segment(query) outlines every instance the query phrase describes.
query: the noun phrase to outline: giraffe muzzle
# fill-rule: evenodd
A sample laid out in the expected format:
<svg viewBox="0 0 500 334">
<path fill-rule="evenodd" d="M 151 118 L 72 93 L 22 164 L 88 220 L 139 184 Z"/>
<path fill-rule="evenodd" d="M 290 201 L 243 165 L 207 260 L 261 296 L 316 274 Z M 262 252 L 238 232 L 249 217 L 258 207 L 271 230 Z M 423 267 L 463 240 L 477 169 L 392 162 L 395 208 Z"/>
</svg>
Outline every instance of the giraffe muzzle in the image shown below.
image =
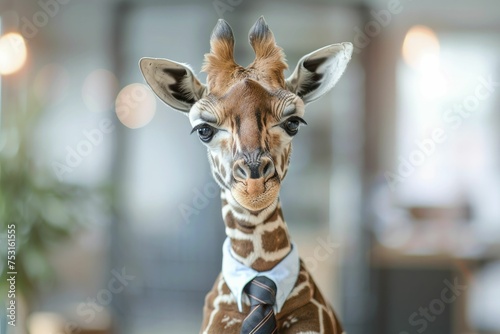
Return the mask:
<svg viewBox="0 0 500 334">
<path fill-rule="evenodd" d="M 247 162 L 245 159 L 240 159 L 235 162 L 233 166 L 233 176 L 237 181 L 244 182 L 248 182 L 253 179 L 260 179 L 262 178 L 264 182 L 266 181 L 275 174 L 275 169 L 273 161 L 268 157 L 263 157 L 259 159 L 260 160 Z"/>
<path fill-rule="evenodd" d="M 272 159 L 264 155 L 256 159 L 237 159 L 233 165 L 232 173 L 235 181 L 231 191 L 236 201 L 248 210 L 256 211 L 264 209 L 273 203 L 276 199 L 278 195 L 280 186 L 280 182 L 277 176 L 275 166 Z"/>
</svg>

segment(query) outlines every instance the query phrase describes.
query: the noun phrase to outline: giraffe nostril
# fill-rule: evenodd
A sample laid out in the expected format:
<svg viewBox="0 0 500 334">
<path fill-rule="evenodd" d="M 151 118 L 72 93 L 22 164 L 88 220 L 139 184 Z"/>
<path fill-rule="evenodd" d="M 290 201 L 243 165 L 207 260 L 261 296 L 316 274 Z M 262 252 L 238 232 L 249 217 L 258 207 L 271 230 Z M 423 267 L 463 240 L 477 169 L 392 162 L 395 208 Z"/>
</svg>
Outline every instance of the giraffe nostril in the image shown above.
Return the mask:
<svg viewBox="0 0 500 334">
<path fill-rule="evenodd" d="M 268 163 L 266 163 L 263 169 L 263 175 L 266 175 L 268 172 L 270 168 L 270 164 Z"/>
<path fill-rule="evenodd" d="M 240 166 L 239 165 L 237 169 L 238 171 L 240 176 L 245 179 L 247 178 L 246 171 Z"/>
<path fill-rule="evenodd" d="M 244 162 L 243 161 L 239 161 L 235 163 L 233 167 L 233 177 L 237 180 L 242 181 L 246 180 L 249 176 L 250 175 L 249 171 L 244 164 Z"/>
<path fill-rule="evenodd" d="M 263 162 L 262 176 L 266 179 L 273 175 L 275 171 L 273 162 L 271 160 L 265 159 Z"/>
<path fill-rule="evenodd" d="M 258 161 L 253 161 L 249 163 L 242 159 L 234 163 L 232 171 L 233 171 L 233 177 L 238 181 L 243 181 L 251 179 L 258 179 L 263 178 L 266 180 L 273 176 L 275 174 L 275 170 L 274 165 L 271 159 L 265 157 Z"/>
</svg>

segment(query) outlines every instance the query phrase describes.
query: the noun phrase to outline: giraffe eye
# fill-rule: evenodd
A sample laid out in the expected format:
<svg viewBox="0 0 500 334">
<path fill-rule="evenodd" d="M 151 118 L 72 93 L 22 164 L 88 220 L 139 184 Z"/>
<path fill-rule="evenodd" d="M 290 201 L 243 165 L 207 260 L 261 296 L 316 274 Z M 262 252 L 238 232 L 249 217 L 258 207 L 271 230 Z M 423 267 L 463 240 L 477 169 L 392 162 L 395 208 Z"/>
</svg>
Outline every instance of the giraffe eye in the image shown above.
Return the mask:
<svg viewBox="0 0 500 334">
<path fill-rule="evenodd" d="M 206 143 L 210 142 L 213 137 L 217 131 L 217 129 L 216 129 L 211 126 L 207 124 L 201 124 L 195 127 L 194 127 L 191 133 L 195 131 L 197 131 L 200 140 Z"/>
<path fill-rule="evenodd" d="M 282 128 L 291 136 L 297 135 L 299 127 L 301 123 L 306 124 L 307 124 L 303 119 L 297 116 L 293 116 L 295 117 L 291 117 L 288 119 L 283 123 L 282 124 Z"/>
</svg>

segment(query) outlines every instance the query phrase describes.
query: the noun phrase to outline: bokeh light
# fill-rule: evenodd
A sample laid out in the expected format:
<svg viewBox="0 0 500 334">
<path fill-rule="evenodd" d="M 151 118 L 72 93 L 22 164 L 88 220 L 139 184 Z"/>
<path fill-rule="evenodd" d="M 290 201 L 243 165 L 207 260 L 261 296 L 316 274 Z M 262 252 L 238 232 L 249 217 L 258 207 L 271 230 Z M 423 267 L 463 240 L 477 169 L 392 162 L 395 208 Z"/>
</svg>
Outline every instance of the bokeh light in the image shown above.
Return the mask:
<svg viewBox="0 0 500 334">
<path fill-rule="evenodd" d="M 411 28 L 407 33 L 403 43 L 402 53 L 405 63 L 415 70 L 418 77 L 418 91 L 422 98 L 429 99 L 435 99 L 444 96 L 448 91 L 448 83 L 440 65 L 440 44 L 438 38 L 433 30 L 425 26 L 418 25 Z"/>
<path fill-rule="evenodd" d="M 63 317 L 55 313 L 41 312 L 37 312 L 30 315 L 27 326 L 30 334 L 39 334 L 56 333 L 61 332 L 65 330 L 64 325 L 65 325 L 65 321 Z"/>
<path fill-rule="evenodd" d="M 118 81 L 115 75 L 110 71 L 103 69 L 98 69 L 91 72 L 85 79 L 82 89 L 82 97 L 85 104 L 88 109 L 93 112 L 105 112 L 112 108 L 116 94 L 118 90 Z"/>
<path fill-rule="evenodd" d="M 115 108 L 118 117 L 122 124 L 133 129 L 142 127 L 148 124 L 152 119 L 156 111 L 156 99 L 154 95 L 146 85 L 138 83 L 133 83 L 123 88 L 119 93 L 116 99 Z"/>
<path fill-rule="evenodd" d="M 433 30 L 425 26 L 418 25 L 412 27 L 408 32 L 405 37 L 402 50 L 403 58 L 408 65 L 417 68 L 423 68 L 421 67 L 429 68 L 436 67 L 439 63 L 439 59 L 440 47 L 438 38 Z"/>
<path fill-rule="evenodd" d="M 7 75 L 12 74 L 16 72 L 22 68 L 26 61 L 27 57 L 27 50 L 24 38 L 18 33 L 11 32 L 4 35 L 0 38 L 0 75 Z"/>
</svg>

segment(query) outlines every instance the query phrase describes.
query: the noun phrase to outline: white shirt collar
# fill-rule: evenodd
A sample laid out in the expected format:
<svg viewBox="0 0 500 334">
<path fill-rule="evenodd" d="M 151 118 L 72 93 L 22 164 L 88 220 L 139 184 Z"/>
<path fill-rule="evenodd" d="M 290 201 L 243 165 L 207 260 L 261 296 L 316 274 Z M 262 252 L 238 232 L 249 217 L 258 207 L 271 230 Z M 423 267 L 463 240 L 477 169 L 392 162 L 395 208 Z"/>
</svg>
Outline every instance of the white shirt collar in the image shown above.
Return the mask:
<svg viewBox="0 0 500 334">
<path fill-rule="evenodd" d="M 243 290 L 246 284 L 257 276 L 264 276 L 272 280 L 277 285 L 277 292 L 276 303 L 274 306 L 275 313 L 280 312 L 288 296 L 291 292 L 295 284 L 298 277 L 300 265 L 298 251 L 296 245 L 292 243 L 292 247 L 290 253 L 273 268 L 268 271 L 260 272 L 246 266 L 235 259 L 232 254 L 230 239 L 226 237 L 223 248 L 222 274 L 226 283 L 235 297 L 237 301 L 239 311 L 242 312 L 242 306 Z"/>
</svg>

